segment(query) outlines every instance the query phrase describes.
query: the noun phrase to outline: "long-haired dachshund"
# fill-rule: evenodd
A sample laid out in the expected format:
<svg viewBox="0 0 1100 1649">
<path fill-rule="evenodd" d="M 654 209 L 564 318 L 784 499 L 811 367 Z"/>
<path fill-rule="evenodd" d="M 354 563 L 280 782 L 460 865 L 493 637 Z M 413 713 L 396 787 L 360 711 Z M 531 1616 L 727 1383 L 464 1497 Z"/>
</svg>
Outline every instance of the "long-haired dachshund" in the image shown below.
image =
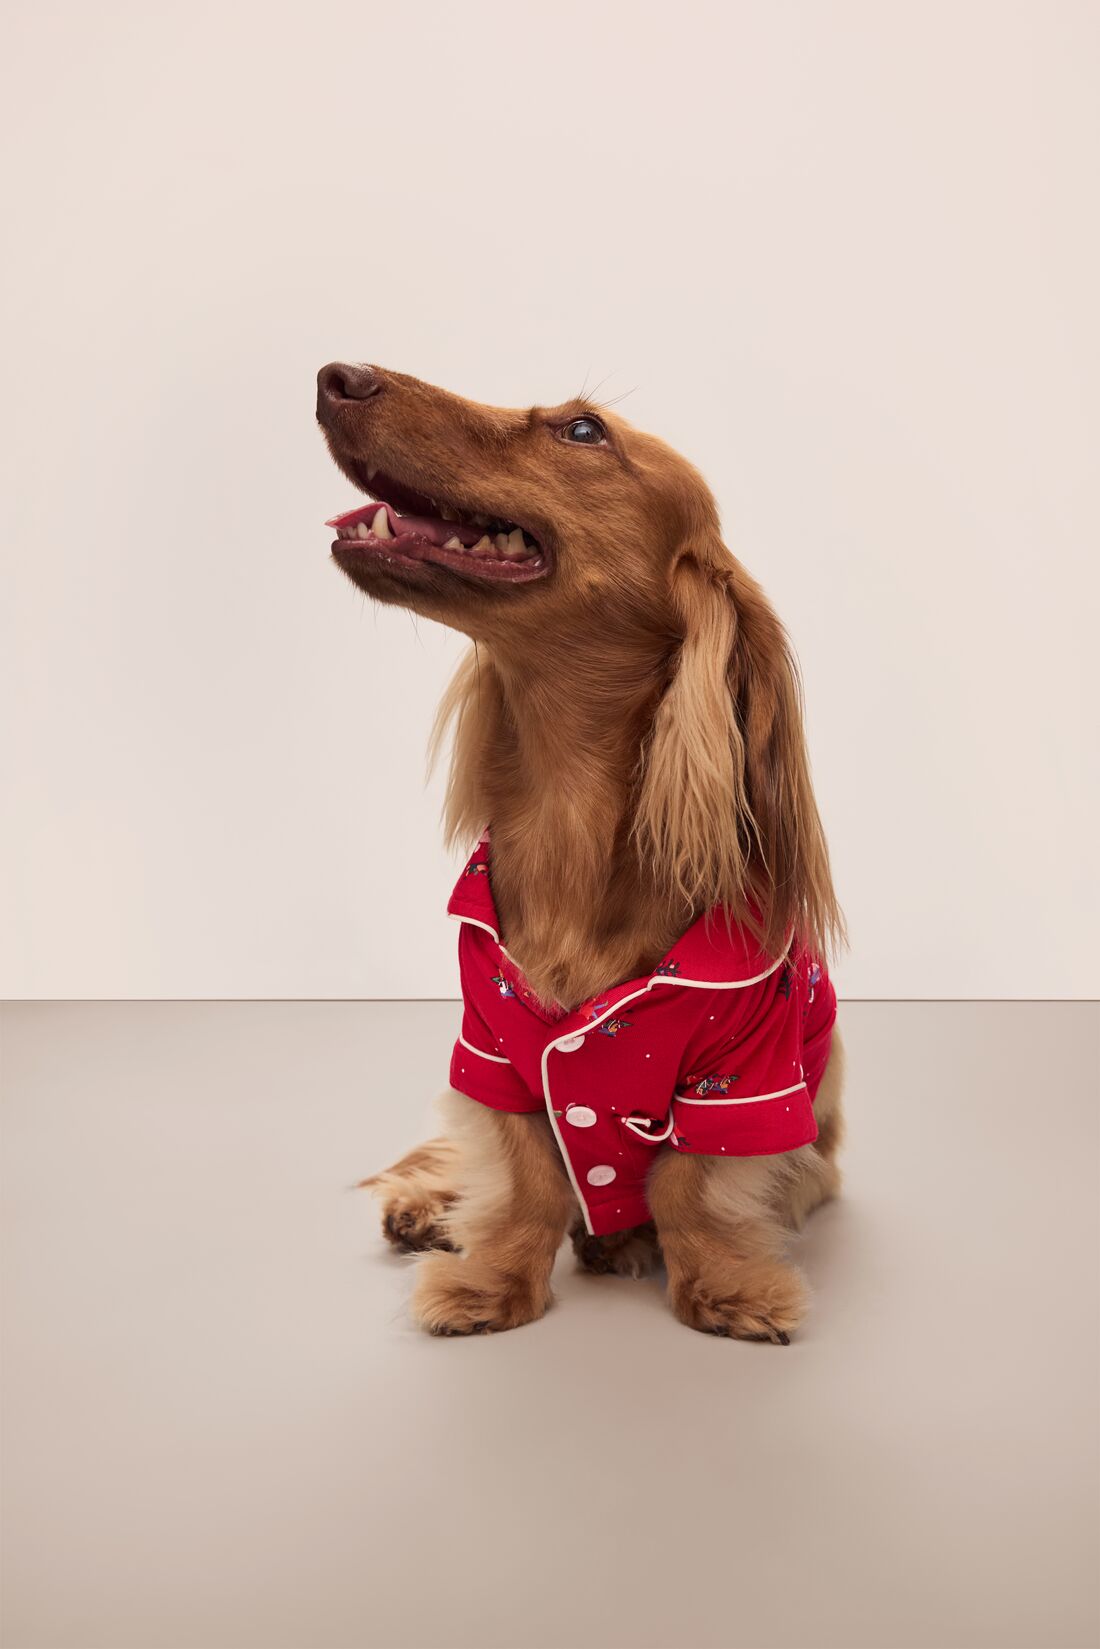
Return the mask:
<svg viewBox="0 0 1100 1649">
<path fill-rule="evenodd" d="M 790 1232 L 839 1188 L 841 1057 L 825 957 L 843 929 L 806 759 L 797 671 L 782 628 L 760 588 L 722 543 L 714 499 L 697 472 L 665 444 L 585 401 L 514 411 L 484 406 L 380 367 L 332 363 L 319 372 L 317 414 L 337 465 L 373 501 L 334 519 L 333 560 L 361 590 L 462 631 L 476 643 L 441 707 L 439 729 L 455 728 L 445 827 L 471 851 L 449 907 L 458 927 L 464 1015 L 444 1103 L 448 1131 L 368 1182 L 383 1201 L 383 1231 L 399 1249 L 422 1251 L 413 1299 L 418 1322 L 439 1335 L 515 1328 L 547 1311 L 554 1258 L 568 1230 L 583 1269 L 639 1276 L 662 1258 L 676 1317 L 702 1331 L 785 1344 L 805 1312 L 805 1283 L 783 1255 Z"/>
</svg>

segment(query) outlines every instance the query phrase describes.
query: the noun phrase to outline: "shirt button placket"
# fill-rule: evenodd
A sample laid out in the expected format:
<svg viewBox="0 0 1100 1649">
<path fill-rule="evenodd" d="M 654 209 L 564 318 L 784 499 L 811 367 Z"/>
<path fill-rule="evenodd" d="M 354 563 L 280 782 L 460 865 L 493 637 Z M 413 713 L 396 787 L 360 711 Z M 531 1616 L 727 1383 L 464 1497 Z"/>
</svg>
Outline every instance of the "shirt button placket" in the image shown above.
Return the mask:
<svg viewBox="0 0 1100 1649">
<path fill-rule="evenodd" d="M 575 1128 L 586 1130 L 597 1125 L 599 1120 L 594 1107 L 577 1103 L 568 1103 L 565 1108 L 563 1120 Z M 596 1165 L 583 1174 L 588 1186 L 599 1187 L 608 1184 L 616 1177 L 615 1170 L 608 1165 Z M 585 1041 L 584 1033 L 575 1033 L 554 1044 L 561 1053 L 574 1053 L 583 1048 Z M 574 1154 L 563 1139 L 562 1143 L 571 1161 Z M 580 1165 L 573 1160 L 574 1171 L 580 1172 Z"/>
</svg>

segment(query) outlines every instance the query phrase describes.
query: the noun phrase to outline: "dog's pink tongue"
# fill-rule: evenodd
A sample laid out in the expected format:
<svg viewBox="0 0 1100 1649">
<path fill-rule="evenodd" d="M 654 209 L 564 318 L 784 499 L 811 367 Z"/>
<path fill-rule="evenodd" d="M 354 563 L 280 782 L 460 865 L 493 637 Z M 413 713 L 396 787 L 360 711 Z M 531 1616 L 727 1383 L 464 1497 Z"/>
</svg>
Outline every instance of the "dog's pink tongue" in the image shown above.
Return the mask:
<svg viewBox="0 0 1100 1649">
<path fill-rule="evenodd" d="M 395 536 L 414 534 L 427 539 L 438 547 L 444 546 L 451 537 L 457 537 L 462 544 L 469 547 L 478 542 L 482 535 L 481 531 L 438 518 L 399 514 L 389 505 L 380 501 L 369 503 L 330 519 L 326 525 L 338 528 L 353 528 L 362 523 L 370 527 L 379 510 L 384 510 L 391 533 Z"/>
<path fill-rule="evenodd" d="M 415 533 L 428 539 L 440 548 L 452 537 L 457 537 L 460 542 L 468 546 L 477 542 L 480 536 L 478 532 L 440 518 L 403 515 L 396 518 L 393 524 L 398 533 Z"/>
</svg>

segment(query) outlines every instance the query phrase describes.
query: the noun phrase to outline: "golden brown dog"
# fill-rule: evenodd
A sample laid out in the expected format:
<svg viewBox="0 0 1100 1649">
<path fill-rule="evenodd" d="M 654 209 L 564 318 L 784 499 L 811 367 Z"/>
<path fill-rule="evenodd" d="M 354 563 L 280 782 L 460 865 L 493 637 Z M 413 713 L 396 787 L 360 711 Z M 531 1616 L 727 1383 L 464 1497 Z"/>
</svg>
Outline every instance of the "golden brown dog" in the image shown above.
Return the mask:
<svg viewBox="0 0 1100 1649">
<path fill-rule="evenodd" d="M 332 557 L 358 588 L 464 632 L 477 644 L 450 689 L 439 719 L 455 733 L 446 810 L 447 837 L 475 841 L 491 820 L 493 892 L 508 951 L 540 999 L 570 1007 L 652 968 L 699 914 L 721 905 L 776 957 L 791 938 L 823 955 L 842 932 L 805 752 L 798 676 L 783 630 L 760 588 L 721 542 L 715 502 L 697 471 L 661 442 L 585 401 L 514 411 L 479 405 L 407 376 L 375 367 L 330 364 L 318 376 L 318 417 L 337 465 L 377 502 L 339 518 Z M 457 1334 L 514 1327 L 540 1316 L 550 1303 L 550 1268 L 578 1209 L 546 1116 L 505 1114 L 453 1092 L 444 1097 L 449 1131 L 369 1182 L 383 1202 L 383 1230 L 399 1248 L 432 1250 L 419 1264 L 413 1310 L 430 1331 Z M 585 1268 L 639 1275 L 663 1257 L 672 1308 L 685 1324 L 711 1332 L 785 1342 L 804 1312 L 805 1285 L 782 1253 L 790 1231 L 839 1187 L 841 1053 L 837 1041 L 815 1102 L 818 1142 L 781 1155 L 722 1159 L 657 1151 L 646 1191 L 655 1223 L 600 1239 L 573 1232 Z"/>
</svg>

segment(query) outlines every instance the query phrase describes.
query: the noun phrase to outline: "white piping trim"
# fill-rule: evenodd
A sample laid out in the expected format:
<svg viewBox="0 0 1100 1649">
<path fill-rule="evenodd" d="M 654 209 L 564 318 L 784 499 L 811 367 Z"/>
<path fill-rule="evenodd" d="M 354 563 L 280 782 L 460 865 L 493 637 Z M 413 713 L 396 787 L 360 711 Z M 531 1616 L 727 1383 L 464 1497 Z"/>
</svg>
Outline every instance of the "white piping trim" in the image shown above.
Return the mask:
<svg viewBox="0 0 1100 1649">
<path fill-rule="evenodd" d="M 684 984 L 700 991 L 744 991 L 746 984 L 759 984 L 761 980 L 765 980 L 786 962 L 792 946 L 792 940 L 787 940 L 787 947 L 763 973 L 755 973 L 750 980 L 680 980 L 678 973 L 651 973 L 645 985 L 646 992 L 652 984 Z M 479 927 L 500 945 L 501 955 L 505 955 L 513 966 L 523 973 L 515 956 L 509 956 L 500 941 L 500 934 L 487 922 L 483 922 L 476 917 L 465 917 L 456 910 L 449 910 L 447 914 L 453 922 L 467 922 L 474 927 Z M 632 996 L 640 996 L 640 991 L 635 991 Z M 623 1001 L 633 1001 L 633 998 L 623 998 Z"/>
<path fill-rule="evenodd" d="M 684 978 L 677 975 L 654 973 L 648 979 L 645 990 L 656 984 L 678 985 L 692 988 L 715 989 L 740 989 L 759 983 L 777 970 L 788 958 L 793 935 L 783 952 L 767 969 L 749 978 L 729 981 L 715 981 Z M 449 919 L 462 923 L 470 923 L 489 933 L 500 948 L 504 956 L 518 968 L 519 966 L 503 945 L 496 930 L 490 924 L 474 917 L 455 912 L 448 912 Z M 640 991 L 622 1000 L 631 1000 L 642 992 Z"/>
<path fill-rule="evenodd" d="M 622 1118 L 624 1125 L 647 1143 L 658 1144 L 669 1138 L 674 1130 L 676 1120 L 670 1115 L 668 1125 L 664 1133 L 653 1135 L 643 1130 L 642 1125 L 629 1118 Z"/>
<path fill-rule="evenodd" d="M 565 1033 L 546 1044 L 541 1059 L 541 1072 L 545 1105 L 568 1175 L 578 1199 L 588 1234 L 594 1235 L 585 1198 L 573 1169 L 567 1148 L 555 1114 L 548 1080 L 548 1062 L 550 1053 L 559 1049 L 559 1043 L 588 1034 L 630 1002 L 646 994 L 656 985 L 665 984 L 714 989 L 741 988 L 756 983 L 772 974 L 787 958 L 793 938 L 792 934 L 782 955 L 764 972 L 750 979 L 720 983 L 682 979 L 674 975 L 653 973 L 642 987 L 618 999 L 599 1016 L 583 1026 Z M 701 1104 L 724 1103 L 751 1103 L 751 1100 L 715 1101 L 686 1099 L 688 1103 Z M 805 1086 L 804 1082 L 783 1092 L 794 1092 Z M 777 1095 L 755 1096 L 762 1099 L 781 1097 Z"/>
<path fill-rule="evenodd" d="M 496 943 L 500 944 L 499 936 L 495 929 L 485 922 L 473 917 L 453 912 L 448 912 L 449 919 L 462 923 L 469 923 L 478 927 L 489 933 Z"/>
<path fill-rule="evenodd" d="M 548 1079 L 548 1063 L 550 1052 L 559 1051 L 559 1043 L 572 1040 L 577 1035 L 583 1036 L 613 1015 L 628 1002 L 647 993 L 654 982 L 652 978 L 641 988 L 621 998 L 598 1017 L 582 1027 L 566 1032 L 546 1044 L 541 1057 L 541 1072 L 545 1104 L 551 1125 L 557 1141 L 562 1158 L 580 1206 L 588 1235 L 595 1235 L 591 1222 L 587 1203 L 576 1176 L 554 1109 Z"/>
<path fill-rule="evenodd" d="M 776 971 L 787 959 L 790 948 L 790 941 L 782 954 L 772 965 L 762 972 L 750 978 L 731 981 L 706 981 L 682 978 L 677 975 L 657 974 L 653 975 L 653 982 L 699 988 L 716 989 L 737 989 L 746 987 L 762 981 Z"/>
<path fill-rule="evenodd" d="M 461 914 L 448 912 L 449 919 L 462 923 L 467 923 L 480 927 L 489 934 L 497 944 L 502 956 L 506 958 L 522 974 L 522 969 L 500 940 L 497 932 L 492 926 L 476 918 Z"/>
<path fill-rule="evenodd" d="M 462 1046 L 472 1053 L 488 1061 L 511 1065 L 511 1061 L 505 1057 L 491 1054 L 477 1048 L 471 1044 L 460 1034 L 458 1039 Z"/>
<path fill-rule="evenodd" d="M 806 1087 L 806 1082 L 802 1081 L 785 1089 L 760 1095 L 715 1099 L 693 1097 L 677 1093 L 674 1097 L 676 1102 L 697 1105 L 739 1105 L 752 1104 L 775 1099 L 797 1092 Z"/>
<path fill-rule="evenodd" d="M 588 1234 L 594 1235 L 587 1202 L 575 1173 L 554 1109 L 548 1078 L 548 1063 L 550 1052 L 559 1051 L 559 1043 L 590 1032 L 628 1003 L 646 994 L 657 985 L 662 984 L 708 989 L 736 989 L 748 987 L 770 976 L 787 960 L 793 933 L 783 952 L 769 968 L 751 978 L 732 981 L 707 981 L 682 978 L 676 975 L 653 973 L 642 987 L 620 998 L 595 1020 L 546 1043 L 541 1058 L 541 1072 L 544 1100 L 549 1120 L 565 1167 L 579 1204 Z M 488 933 L 506 956 L 497 931 L 489 924 L 474 917 L 455 912 L 447 912 L 450 919 L 476 926 Z M 671 1136 L 673 1125 L 671 1117 L 668 1132 L 659 1138 L 631 1129 L 637 1136 L 656 1144 Z M 696 1104 L 723 1103 L 751 1103 L 751 1100 L 714 1101 L 693 1100 L 677 1095 L 677 1099 Z M 512 1063 L 497 1056 L 485 1055 L 460 1038 L 463 1046 L 482 1057 L 508 1064 Z M 781 1096 L 755 1096 L 761 1099 Z M 794 1092 L 796 1088 L 783 1091 Z"/>
</svg>

